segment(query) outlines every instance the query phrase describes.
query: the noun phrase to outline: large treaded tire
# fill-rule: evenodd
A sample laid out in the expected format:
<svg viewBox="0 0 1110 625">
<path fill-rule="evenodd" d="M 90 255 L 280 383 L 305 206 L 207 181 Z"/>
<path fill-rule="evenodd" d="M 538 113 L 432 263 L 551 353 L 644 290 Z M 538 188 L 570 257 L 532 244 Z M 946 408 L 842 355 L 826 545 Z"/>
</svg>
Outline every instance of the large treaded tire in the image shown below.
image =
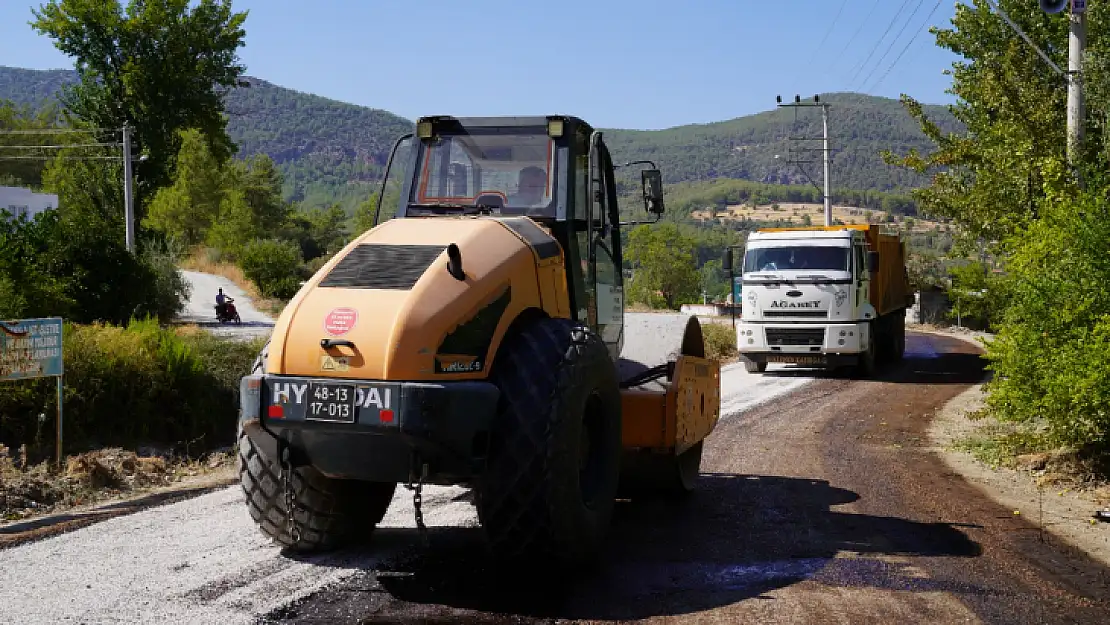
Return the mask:
<svg viewBox="0 0 1110 625">
<path fill-rule="evenodd" d="M 288 530 L 284 492 L 280 478 L 280 467 L 273 459 L 265 457 L 240 426 L 237 439 L 239 480 L 250 515 L 263 534 L 294 552 L 324 551 L 352 541 L 354 537 L 366 537 L 383 518 L 394 496 L 397 484 L 330 479 L 310 467 L 298 467 L 294 469 L 292 480 L 298 511 L 293 518 L 301 533 L 300 540 L 295 545 Z M 269 346 L 268 340 L 252 365 L 251 374 L 262 373 Z"/>
<path fill-rule="evenodd" d="M 619 478 L 621 445 L 621 401 L 616 369 L 603 342 L 593 331 L 568 319 L 535 319 L 506 339 L 491 376 L 501 390 L 501 402 L 491 433 L 489 458 L 477 490 L 476 502 L 480 521 L 496 559 L 519 561 L 537 558 L 549 567 L 586 566 L 596 561 L 610 526 Z M 589 450 L 580 475 L 582 448 Z"/>
<path fill-rule="evenodd" d="M 278 464 L 263 455 L 241 428 L 239 438 L 239 479 L 250 515 L 263 533 L 291 551 L 304 553 L 329 550 L 354 541 L 355 537 L 366 537 L 383 518 L 394 496 L 396 484 L 389 482 L 368 482 L 330 479 L 308 466 L 295 467 L 291 480 L 297 506 L 294 521 L 300 532 L 300 540 L 294 544 L 286 520 L 286 506 Z"/>
</svg>

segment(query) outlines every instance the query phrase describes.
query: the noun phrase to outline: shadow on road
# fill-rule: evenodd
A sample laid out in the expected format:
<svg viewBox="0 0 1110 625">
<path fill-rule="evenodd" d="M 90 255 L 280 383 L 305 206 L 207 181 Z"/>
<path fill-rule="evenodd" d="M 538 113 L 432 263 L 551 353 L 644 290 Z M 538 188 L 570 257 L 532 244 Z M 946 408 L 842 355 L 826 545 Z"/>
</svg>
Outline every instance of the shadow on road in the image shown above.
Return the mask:
<svg viewBox="0 0 1110 625">
<path fill-rule="evenodd" d="M 545 574 L 543 562 L 513 576 L 499 575 L 486 552 L 480 529 L 432 528 L 432 550 L 393 564 L 389 569 L 409 576 L 378 575 L 377 581 L 385 592 L 362 593 L 355 599 L 314 601 L 310 613 L 324 618 L 329 604 L 342 603 L 344 615 L 358 615 L 360 622 L 408 622 L 416 614 L 452 617 L 442 622 L 493 622 L 473 611 L 519 617 L 588 619 L 633 619 L 690 613 L 724 606 L 806 580 L 834 587 L 874 587 L 911 591 L 963 590 L 943 581 L 924 579 L 908 564 L 894 562 L 899 557 L 976 557 L 981 548 L 956 527 L 943 523 L 922 523 L 896 518 L 862 515 L 832 509 L 857 500 L 859 495 L 821 480 L 751 475 L 704 474 L 697 492 L 682 501 L 651 500 L 619 503 L 605 562 L 596 570 L 557 580 Z M 383 542 L 393 542 L 394 536 L 382 536 Z"/>
<path fill-rule="evenodd" d="M 891 364 L 878 364 L 875 381 L 904 384 L 975 384 L 983 381 L 989 375 L 978 349 L 959 339 L 928 334 L 908 333 L 904 360 Z M 792 378 L 841 379 L 845 380 L 860 379 L 850 367 L 830 370 L 790 366 L 784 369 L 769 370 L 760 375 L 767 377 Z"/>
<path fill-rule="evenodd" d="M 177 323 L 183 325 L 194 325 L 205 328 L 222 328 L 226 329 L 245 328 L 273 328 L 276 322 L 270 321 L 244 321 L 240 323 L 223 323 L 213 320 L 200 320 L 188 318 L 184 318 Z"/>
</svg>

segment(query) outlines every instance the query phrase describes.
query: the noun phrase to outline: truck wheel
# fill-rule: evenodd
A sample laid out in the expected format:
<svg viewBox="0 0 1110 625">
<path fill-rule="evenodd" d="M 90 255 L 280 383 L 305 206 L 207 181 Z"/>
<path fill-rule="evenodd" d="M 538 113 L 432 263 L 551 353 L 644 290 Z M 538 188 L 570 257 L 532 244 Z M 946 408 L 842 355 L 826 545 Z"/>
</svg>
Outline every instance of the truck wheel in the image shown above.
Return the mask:
<svg viewBox="0 0 1110 625">
<path fill-rule="evenodd" d="M 905 312 L 903 309 L 902 314 L 897 315 L 894 332 L 892 360 L 898 362 L 904 359 L 906 340 L 906 327 Z"/>
<path fill-rule="evenodd" d="M 874 376 L 876 369 L 877 352 L 879 351 L 879 344 L 881 337 L 877 332 L 877 323 L 873 321 L 869 323 L 869 335 L 868 348 L 863 352 L 859 354 L 859 359 L 856 369 L 857 375 L 862 378 L 870 378 Z"/>
<path fill-rule="evenodd" d="M 297 506 L 294 522 L 300 533 L 300 541 L 293 542 L 286 519 L 286 506 L 279 465 L 272 459 L 265 457 L 240 427 L 238 439 L 239 478 L 249 512 L 263 534 L 294 552 L 324 551 L 352 541 L 355 536 L 366 536 L 371 528 L 381 521 L 393 498 L 396 483 L 388 483 L 330 479 L 308 466 L 294 468 L 291 480 Z"/>
<path fill-rule="evenodd" d="M 487 466 L 479 482 L 476 501 L 478 514 L 495 555 L 507 559 L 538 557 L 558 566 L 576 566 L 590 563 L 600 551 L 611 520 L 619 477 L 621 444 L 621 401 L 615 367 L 601 338 L 586 327 L 567 319 L 537 319 L 506 339 L 491 376 L 502 393 L 491 434 Z"/>
<path fill-rule="evenodd" d="M 756 362 L 745 357 L 742 357 L 743 362 L 746 372 L 751 373 L 764 373 L 767 368 L 767 362 Z"/>
</svg>

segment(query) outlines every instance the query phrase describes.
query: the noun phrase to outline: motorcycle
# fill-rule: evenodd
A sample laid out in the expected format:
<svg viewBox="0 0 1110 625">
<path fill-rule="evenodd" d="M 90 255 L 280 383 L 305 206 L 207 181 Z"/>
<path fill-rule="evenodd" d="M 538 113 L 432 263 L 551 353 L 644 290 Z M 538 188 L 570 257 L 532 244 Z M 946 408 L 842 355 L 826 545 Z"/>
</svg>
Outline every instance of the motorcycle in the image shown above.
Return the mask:
<svg viewBox="0 0 1110 625">
<path fill-rule="evenodd" d="M 237 324 L 241 324 L 241 318 L 230 298 L 228 298 L 223 306 L 222 313 L 220 305 L 215 305 L 216 314 L 217 320 L 221 323 L 226 323 L 233 322 Z"/>
</svg>

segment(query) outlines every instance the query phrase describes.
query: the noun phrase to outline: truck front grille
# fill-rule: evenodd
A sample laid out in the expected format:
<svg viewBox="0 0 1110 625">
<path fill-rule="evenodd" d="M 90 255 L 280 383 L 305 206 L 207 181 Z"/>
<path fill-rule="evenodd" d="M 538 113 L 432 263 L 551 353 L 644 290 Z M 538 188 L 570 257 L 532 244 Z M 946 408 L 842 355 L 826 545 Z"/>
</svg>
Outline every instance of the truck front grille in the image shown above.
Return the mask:
<svg viewBox="0 0 1110 625">
<path fill-rule="evenodd" d="M 828 318 L 828 311 L 799 310 L 775 311 L 766 310 L 762 313 L 765 318 L 796 318 L 819 319 L 824 319 Z"/>
<path fill-rule="evenodd" d="M 819 346 L 824 344 L 825 328 L 766 328 L 766 341 L 769 346 Z"/>
</svg>

